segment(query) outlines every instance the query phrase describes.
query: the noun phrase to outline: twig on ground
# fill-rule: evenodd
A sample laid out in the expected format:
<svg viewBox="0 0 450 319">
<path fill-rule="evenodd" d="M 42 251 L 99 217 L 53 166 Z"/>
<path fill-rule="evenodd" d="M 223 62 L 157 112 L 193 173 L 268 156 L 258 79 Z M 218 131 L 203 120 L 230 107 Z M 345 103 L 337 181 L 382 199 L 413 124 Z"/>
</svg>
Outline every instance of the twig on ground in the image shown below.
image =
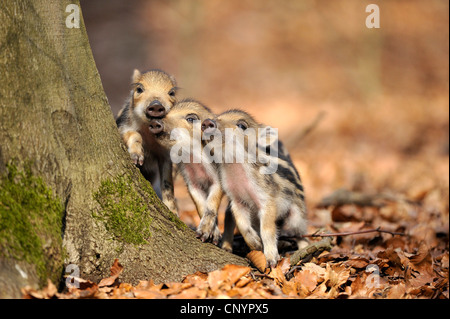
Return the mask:
<svg viewBox="0 0 450 319">
<path fill-rule="evenodd" d="M 406 236 L 406 234 L 401 232 L 397 232 L 386 230 L 381 229 L 381 227 L 379 227 L 375 229 L 370 229 L 355 231 L 346 232 L 328 233 L 318 233 L 318 231 L 315 232 L 311 234 L 307 234 L 300 236 L 300 238 L 306 238 L 327 237 L 332 237 L 345 236 L 362 234 L 375 232 L 382 233 L 387 233 L 393 235 Z M 299 237 L 295 237 L 279 236 L 279 240 L 293 241 L 299 239 Z"/>
<path fill-rule="evenodd" d="M 310 256 L 317 255 L 324 251 L 325 250 L 331 250 L 332 247 L 331 244 L 332 239 L 330 237 L 326 237 L 321 240 L 322 241 L 312 243 L 305 247 L 296 251 L 290 258 L 290 261 L 291 267 L 294 266 L 302 260 Z"/>
<path fill-rule="evenodd" d="M 321 233 L 317 233 L 302 235 L 302 237 L 327 237 L 340 236 L 344 236 L 362 234 L 376 232 L 382 233 L 386 233 L 390 234 L 394 236 L 395 235 L 406 236 L 406 234 L 401 232 L 395 232 L 381 229 L 379 226 L 378 228 L 365 230 L 347 232 L 335 233 L 331 233 L 325 234 Z"/>
<path fill-rule="evenodd" d="M 370 229 L 357 231 L 334 233 L 329 233 L 325 234 L 316 232 L 312 234 L 301 235 L 301 237 L 305 238 L 320 237 L 324 237 L 321 241 L 313 243 L 302 249 L 297 250 L 290 258 L 291 266 L 292 268 L 301 261 L 311 256 L 319 254 L 325 250 L 331 250 L 331 237 L 345 236 L 362 234 L 375 232 L 382 233 L 387 233 L 393 235 L 391 236 L 397 235 L 404 236 L 407 234 L 400 232 L 396 232 L 392 231 L 384 230 L 379 227 L 375 229 Z M 278 239 L 283 240 L 291 240 L 295 237 L 284 237 L 282 236 Z M 291 269 L 291 273 L 292 271 L 295 269 Z"/>
</svg>

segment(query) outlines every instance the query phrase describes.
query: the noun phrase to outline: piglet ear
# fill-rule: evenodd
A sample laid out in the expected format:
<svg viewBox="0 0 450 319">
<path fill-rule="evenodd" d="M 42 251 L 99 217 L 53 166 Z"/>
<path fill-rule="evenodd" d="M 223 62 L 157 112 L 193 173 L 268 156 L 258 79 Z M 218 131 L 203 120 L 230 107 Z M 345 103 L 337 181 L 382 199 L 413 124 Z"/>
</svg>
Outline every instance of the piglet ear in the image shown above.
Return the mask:
<svg viewBox="0 0 450 319">
<path fill-rule="evenodd" d="M 140 76 L 141 78 L 141 73 L 138 69 L 134 69 L 132 77 L 132 82 L 135 83 L 139 82 Z"/>
<path fill-rule="evenodd" d="M 169 75 L 169 77 L 174 87 L 175 85 L 176 87 L 177 83 L 175 77 L 173 75 Z"/>
</svg>

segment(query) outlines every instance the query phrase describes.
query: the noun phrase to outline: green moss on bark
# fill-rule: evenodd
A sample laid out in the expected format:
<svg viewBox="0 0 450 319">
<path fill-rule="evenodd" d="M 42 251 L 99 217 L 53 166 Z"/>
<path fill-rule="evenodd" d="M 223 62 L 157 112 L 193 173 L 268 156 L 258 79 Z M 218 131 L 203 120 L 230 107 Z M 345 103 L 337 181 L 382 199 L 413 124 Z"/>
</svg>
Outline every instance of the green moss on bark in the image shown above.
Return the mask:
<svg viewBox="0 0 450 319">
<path fill-rule="evenodd" d="M 151 206 L 158 207 L 160 211 L 165 211 L 169 220 L 173 222 L 178 229 L 183 230 L 187 228 L 186 224 L 181 221 L 176 215 L 164 206 L 155 194 L 148 181 L 140 174 L 136 174 L 135 178 L 128 176 L 121 176 L 116 178 L 104 180 L 97 191 L 93 195 L 93 199 L 99 204 L 100 208 L 93 211 L 92 216 L 103 223 L 107 231 L 112 234 L 115 240 L 136 245 L 144 244 L 148 244 L 148 239 L 152 236 L 151 229 L 158 230 L 157 225 L 152 225 L 153 219 L 151 216 Z"/>
<path fill-rule="evenodd" d="M 49 278 L 56 282 L 59 278 L 63 266 L 62 255 L 62 222 L 64 214 L 64 208 L 59 198 L 53 195 L 52 191 L 41 178 L 33 175 L 29 164 L 22 170 L 18 169 L 16 165 L 10 162 L 6 166 L 7 172 L 4 176 L 0 176 L 0 256 L 25 261 L 34 266 L 42 284 Z"/>
<path fill-rule="evenodd" d="M 98 190 L 93 196 L 101 208 L 93 212 L 93 217 L 103 222 L 105 227 L 117 240 L 137 245 L 148 243 L 147 239 L 151 236 L 150 227 L 153 220 L 148 209 L 148 203 L 136 191 L 133 186 L 133 180 L 129 177 L 119 177 L 115 179 L 104 180 Z"/>
</svg>

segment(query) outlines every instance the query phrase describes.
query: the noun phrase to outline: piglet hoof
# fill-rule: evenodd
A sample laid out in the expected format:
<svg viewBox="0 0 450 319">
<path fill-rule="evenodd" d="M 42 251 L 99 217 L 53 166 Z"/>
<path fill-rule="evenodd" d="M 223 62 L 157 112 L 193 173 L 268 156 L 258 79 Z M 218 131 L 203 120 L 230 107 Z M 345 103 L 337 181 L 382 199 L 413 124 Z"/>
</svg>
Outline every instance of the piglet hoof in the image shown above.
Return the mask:
<svg viewBox="0 0 450 319">
<path fill-rule="evenodd" d="M 200 239 L 203 242 L 205 242 L 206 238 L 207 240 L 207 235 L 203 233 L 198 230 L 196 232 L 196 238 Z"/>
<path fill-rule="evenodd" d="M 142 166 L 144 162 L 144 156 L 143 154 L 135 153 L 130 153 L 131 158 L 134 164 L 138 166 Z"/>
<path fill-rule="evenodd" d="M 217 246 L 218 246 L 221 240 L 221 235 L 220 231 L 216 225 L 215 227 L 212 234 L 212 243 Z"/>
<path fill-rule="evenodd" d="M 232 248 L 232 244 L 224 242 L 224 244 L 223 242 L 221 248 L 226 251 L 232 253 L 233 249 Z"/>
<path fill-rule="evenodd" d="M 276 256 L 272 257 L 270 257 L 266 256 L 266 267 L 272 269 L 276 267 L 278 263 L 279 257 L 278 253 Z"/>
<path fill-rule="evenodd" d="M 214 230 L 211 232 L 206 231 L 202 231 L 202 229 L 198 228 L 196 232 L 196 237 L 200 239 L 203 242 L 210 242 L 214 244 L 214 245 L 218 245 L 221 239 L 220 232 L 217 226 L 216 226 Z"/>
</svg>

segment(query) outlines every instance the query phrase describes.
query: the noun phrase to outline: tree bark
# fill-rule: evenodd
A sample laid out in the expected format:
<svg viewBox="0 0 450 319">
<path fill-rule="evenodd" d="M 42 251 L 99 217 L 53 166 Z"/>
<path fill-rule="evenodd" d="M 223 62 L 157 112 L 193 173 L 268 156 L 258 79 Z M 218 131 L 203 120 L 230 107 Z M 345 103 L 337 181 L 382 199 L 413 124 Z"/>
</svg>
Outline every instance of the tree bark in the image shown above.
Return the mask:
<svg viewBox="0 0 450 319">
<path fill-rule="evenodd" d="M 0 247 L 0 297 L 20 297 L 20 288 L 25 284 L 35 286 L 45 283 L 48 277 L 55 282 L 62 279 L 66 265 L 73 264 L 83 278 L 95 281 L 109 275 L 109 269 L 116 257 L 124 267 L 121 280 L 135 284 L 140 280 L 152 279 L 156 282 L 181 280 L 185 275 L 199 271 L 211 271 L 229 263 L 245 264 L 244 259 L 228 253 L 210 244 L 204 244 L 195 238 L 195 234 L 159 201 L 148 183 L 131 163 L 129 156 L 121 141 L 94 62 L 81 13 L 80 28 L 66 28 L 66 6 L 74 2 L 79 7 L 79 1 L 43 0 L 8 0 L 0 2 Z"/>
</svg>

